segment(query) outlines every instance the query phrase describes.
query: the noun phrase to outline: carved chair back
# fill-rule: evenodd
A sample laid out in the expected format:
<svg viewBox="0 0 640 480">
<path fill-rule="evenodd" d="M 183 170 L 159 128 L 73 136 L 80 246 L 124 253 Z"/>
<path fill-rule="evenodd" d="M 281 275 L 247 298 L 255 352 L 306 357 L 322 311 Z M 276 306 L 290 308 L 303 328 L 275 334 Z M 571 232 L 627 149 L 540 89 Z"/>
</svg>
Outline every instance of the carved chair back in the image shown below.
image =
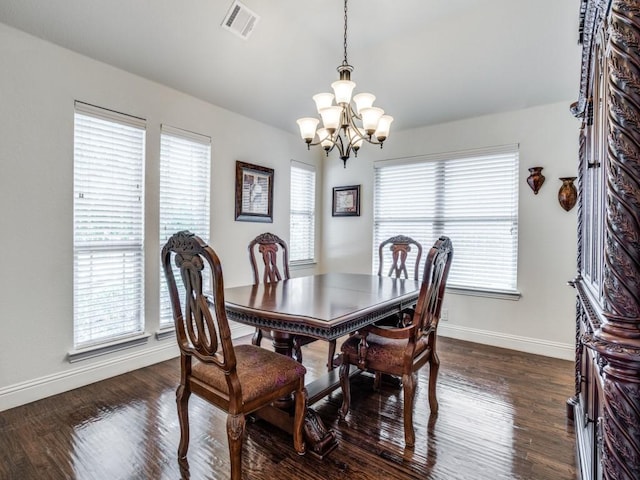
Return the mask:
<svg viewBox="0 0 640 480">
<path fill-rule="evenodd" d="M 453 249 L 451 241 L 447 236 L 441 236 L 429 250 L 425 263 L 422 281 L 421 290 L 415 310 L 413 323 L 417 328 L 417 333 L 427 334 L 436 330 L 440 318 L 443 298 L 445 292 L 446 284 L 453 255 Z"/>
<path fill-rule="evenodd" d="M 234 387 L 234 381 L 236 361 L 224 301 L 224 289 L 222 271 L 219 259 L 216 253 L 198 237 L 186 230 L 172 236 L 163 248 L 161 258 L 171 301 L 178 344 L 182 354 L 189 356 L 195 356 L 198 360 L 216 365 L 230 375 L 230 392 Z M 213 293 L 213 299 L 208 299 L 203 290 L 203 274 L 207 264 L 210 269 Z M 185 290 L 180 293 L 176 282 L 174 270 L 180 274 Z M 210 308 L 209 300 L 213 300 L 213 312 Z"/>
<path fill-rule="evenodd" d="M 391 263 L 387 274 L 390 277 L 410 279 L 407 267 L 407 259 L 414 255 L 416 261 L 413 265 L 413 277 L 415 281 L 419 280 L 420 261 L 422 256 L 422 247 L 420 243 L 410 237 L 403 235 L 397 235 L 386 240 L 380 243 L 378 250 L 379 256 L 379 261 L 378 276 L 382 276 L 385 269 L 385 264 Z M 412 322 L 413 314 L 413 308 L 407 308 L 398 314 L 395 314 L 376 322 L 376 325 L 401 326 L 406 326 Z"/>
<path fill-rule="evenodd" d="M 382 276 L 384 271 L 385 257 L 390 259 L 391 263 L 388 272 L 388 276 L 399 278 L 409 278 L 407 267 L 407 260 L 411 254 L 415 254 L 414 273 L 414 280 L 419 281 L 419 272 L 420 262 L 422 255 L 422 247 L 420 243 L 410 237 L 402 235 L 398 235 L 390 238 L 382 242 L 379 246 L 379 264 L 378 275 Z"/>
<path fill-rule="evenodd" d="M 281 280 L 290 278 L 289 267 L 289 256 L 288 247 L 285 241 L 276 235 L 268 232 L 258 235 L 258 236 L 250 242 L 248 247 L 253 276 L 255 284 L 260 283 L 261 276 L 263 283 L 277 282 Z M 257 258 L 263 260 L 258 263 Z M 262 269 L 262 275 L 259 273 Z M 281 255 L 278 254 L 281 250 Z"/>
<path fill-rule="evenodd" d="M 284 240 L 272 233 L 266 232 L 259 235 L 249 243 L 248 247 L 254 283 L 259 284 L 261 277 L 264 284 L 290 279 L 288 246 Z M 295 334 L 293 338 L 293 357 L 302 363 L 303 358 L 301 347 L 318 340 L 314 338 Z M 263 337 L 272 338 L 271 331 L 257 327 L 252 340 L 252 344 L 260 346 Z M 336 340 L 331 340 L 329 344 L 327 367 L 329 371 L 334 368 L 334 359 L 336 347 Z M 257 260 L 259 257 L 261 262 Z"/>
</svg>

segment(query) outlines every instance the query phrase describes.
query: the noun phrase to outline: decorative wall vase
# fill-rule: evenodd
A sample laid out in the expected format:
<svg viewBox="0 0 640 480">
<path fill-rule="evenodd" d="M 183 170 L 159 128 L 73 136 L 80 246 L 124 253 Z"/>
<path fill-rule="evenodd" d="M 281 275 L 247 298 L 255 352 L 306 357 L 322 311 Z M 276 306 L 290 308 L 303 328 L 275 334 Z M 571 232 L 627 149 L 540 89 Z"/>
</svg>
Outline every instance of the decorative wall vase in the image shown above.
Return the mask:
<svg viewBox="0 0 640 480">
<path fill-rule="evenodd" d="M 575 206 L 577 199 L 577 190 L 573 182 L 578 177 L 562 177 L 558 179 L 560 179 L 563 183 L 559 190 L 558 195 L 558 200 L 560 204 L 565 211 L 569 211 Z"/>
<path fill-rule="evenodd" d="M 533 167 L 528 169 L 530 173 L 529 177 L 527 179 L 528 184 L 536 195 L 541 187 L 545 180 L 545 176 L 541 172 L 544 167 Z"/>
</svg>

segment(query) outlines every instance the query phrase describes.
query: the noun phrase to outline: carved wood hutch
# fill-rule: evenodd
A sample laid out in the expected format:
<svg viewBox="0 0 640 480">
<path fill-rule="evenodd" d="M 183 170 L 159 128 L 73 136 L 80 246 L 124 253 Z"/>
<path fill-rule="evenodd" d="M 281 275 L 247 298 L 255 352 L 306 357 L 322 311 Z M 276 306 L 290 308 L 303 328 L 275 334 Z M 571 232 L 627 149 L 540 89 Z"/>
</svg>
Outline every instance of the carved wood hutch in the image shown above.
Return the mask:
<svg viewBox="0 0 640 480">
<path fill-rule="evenodd" d="M 579 468 L 582 479 L 640 480 L 640 0 L 582 0 L 580 15 L 580 39 L 583 49 L 579 99 L 572 107 L 572 113 L 582 120 L 579 137 L 578 274 L 573 283 L 577 291 L 576 396 L 569 401 L 575 421 Z"/>
</svg>

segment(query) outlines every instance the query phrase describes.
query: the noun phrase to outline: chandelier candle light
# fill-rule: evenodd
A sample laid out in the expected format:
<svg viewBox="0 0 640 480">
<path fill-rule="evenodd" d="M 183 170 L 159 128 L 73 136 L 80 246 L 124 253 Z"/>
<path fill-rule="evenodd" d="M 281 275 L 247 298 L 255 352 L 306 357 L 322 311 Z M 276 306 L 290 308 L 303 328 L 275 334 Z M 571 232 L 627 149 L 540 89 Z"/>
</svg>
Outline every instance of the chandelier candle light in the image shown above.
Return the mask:
<svg viewBox="0 0 640 480">
<path fill-rule="evenodd" d="M 345 166 L 352 150 L 355 157 L 363 141 L 382 146 L 388 136 L 393 117 L 384 114 L 384 109 L 372 106 L 376 97 L 369 93 L 360 93 L 354 96 L 355 109 L 351 103 L 353 91 L 356 85 L 350 78 L 353 67 L 347 62 L 347 0 L 344 0 L 344 58 L 342 64 L 336 69 L 339 73 L 339 80 L 331 84 L 334 93 L 320 93 L 313 96 L 317 111 L 322 119 L 323 126 L 318 129 L 319 119 L 311 117 L 301 118 L 297 120 L 302 138 L 307 144 L 308 150 L 311 145 L 321 145 L 327 155 L 336 147 Z M 355 121 L 361 121 L 360 127 Z"/>
</svg>

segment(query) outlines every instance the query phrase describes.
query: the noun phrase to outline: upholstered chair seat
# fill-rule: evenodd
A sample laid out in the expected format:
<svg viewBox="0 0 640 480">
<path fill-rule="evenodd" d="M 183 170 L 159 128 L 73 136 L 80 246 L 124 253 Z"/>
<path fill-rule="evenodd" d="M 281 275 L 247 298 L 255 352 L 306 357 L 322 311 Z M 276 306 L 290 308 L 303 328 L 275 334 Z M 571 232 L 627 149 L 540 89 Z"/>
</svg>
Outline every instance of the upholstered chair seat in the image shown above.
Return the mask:
<svg viewBox="0 0 640 480">
<path fill-rule="evenodd" d="M 270 393 L 274 388 L 292 383 L 297 379 L 303 379 L 306 371 L 304 366 L 292 358 L 282 355 L 274 356 L 271 351 L 252 345 L 239 345 L 234 347 L 236 359 L 236 370 L 242 389 L 242 402 L 247 404 Z M 228 389 L 226 376 L 220 368 L 214 365 L 200 361 L 194 360 L 192 367 L 192 377 L 220 391 L 228 394 Z"/>
<path fill-rule="evenodd" d="M 372 332 L 372 328 L 366 338 L 367 347 L 366 354 L 367 367 L 373 371 L 384 368 L 387 374 L 394 374 L 398 375 L 402 374 L 404 355 L 407 348 L 407 339 L 392 339 L 377 335 Z M 342 345 L 342 354 L 349 357 L 349 364 L 358 365 L 360 356 L 360 345 L 362 338 L 360 334 L 355 334 L 347 339 Z M 429 349 L 428 337 L 423 336 L 417 340 L 415 348 L 414 355 L 421 355 L 424 351 Z"/>
</svg>

